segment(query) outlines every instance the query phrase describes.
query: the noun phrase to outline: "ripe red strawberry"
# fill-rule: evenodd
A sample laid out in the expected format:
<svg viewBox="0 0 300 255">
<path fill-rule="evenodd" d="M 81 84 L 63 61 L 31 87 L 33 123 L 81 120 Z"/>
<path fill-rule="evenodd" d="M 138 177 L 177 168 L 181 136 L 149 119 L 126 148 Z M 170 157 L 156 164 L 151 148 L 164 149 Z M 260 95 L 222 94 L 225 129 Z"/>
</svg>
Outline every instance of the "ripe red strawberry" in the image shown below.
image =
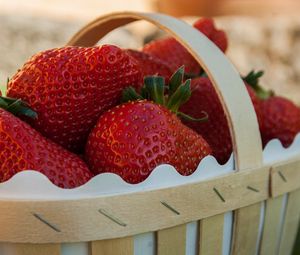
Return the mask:
<svg viewBox="0 0 300 255">
<path fill-rule="evenodd" d="M 187 74 L 196 74 L 200 73 L 200 67 L 198 63 L 188 51 L 178 42 L 173 38 L 166 38 L 150 42 L 144 46 L 143 51 L 156 57 L 168 63 L 168 65 L 171 69 L 173 71 L 177 69 L 184 64 Z"/>
<path fill-rule="evenodd" d="M 195 59 L 188 52 L 182 45 L 173 38 L 168 37 L 162 39 L 153 41 L 149 43 L 144 46 L 143 51 L 156 57 L 162 60 L 167 63 L 173 72 L 179 68 L 180 66 L 184 65 L 187 73 L 190 74 L 196 75 L 200 73 L 201 69 L 199 65 Z M 225 33 L 221 30 L 217 30 L 214 23 L 212 19 L 202 18 L 195 22 L 194 25 L 195 28 L 202 32 L 224 52 L 226 51 L 227 47 L 227 38 Z"/>
<path fill-rule="evenodd" d="M 264 146 L 271 140 L 277 137 L 285 147 L 288 147 L 293 141 L 295 137 L 300 131 L 300 109 L 292 102 L 284 98 L 277 96 L 273 96 L 268 99 L 262 101 L 261 104 L 263 119 L 261 129 L 261 133 Z"/>
<path fill-rule="evenodd" d="M 127 51 L 126 49 L 126 53 L 132 57 L 138 62 L 141 69 L 142 75 L 143 77 L 147 76 L 156 75 L 163 76 L 167 82 L 169 78 L 172 74 L 171 70 L 165 62 L 160 59 L 157 58 L 144 52 L 135 50 L 128 49 Z"/>
<path fill-rule="evenodd" d="M 83 149 L 86 142 L 87 136 L 101 114 L 108 109 L 118 104 L 120 99 L 122 90 L 129 85 L 134 86 L 139 86 L 142 80 L 137 62 L 122 50 L 115 46 L 109 45 L 88 48 L 78 47 L 66 47 L 44 51 L 32 57 L 14 77 L 9 81 L 7 95 L 14 98 L 19 98 L 28 103 L 30 107 L 38 113 L 38 118 L 30 123 L 36 129 L 49 138 L 71 151 L 78 152 Z"/>
<path fill-rule="evenodd" d="M 84 162 L 79 157 L 64 149 L 60 146 L 44 137 L 26 123 L 0 107 L 0 182 L 3 182 L 9 179 L 15 174 L 24 170 L 35 170 L 44 174 L 56 185 L 63 188 L 73 188 L 81 185 L 87 182 L 93 176 Z M 0 102 L 2 106 L 9 102 L 1 98 Z M 19 107 L 15 103 L 15 109 Z M 24 109 L 20 111 L 30 111 L 28 110 Z M 5 107 L 9 108 L 13 109 L 13 107 Z"/>
<path fill-rule="evenodd" d="M 179 104 L 189 99 L 189 80 L 184 84 L 180 85 L 175 92 L 170 94 L 170 97 L 164 97 L 163 77 L 149 78 L 144 79 L 146 84 L 143 91 L 145 95 L 147 92 L 159 104 L 145 100 L 140 100 L 123 104 L 112 109 L 101 116 L 96 126 L 90 134 L 86 148 L 86 158 L 89 166 L 94 173 L 109 172 L 115 173 L 119 175 L 126 181 L 130 183 L 137 183 L 145 180 L 156 166 L 166 163 L 174 166 L 181 175 L 189 175 L 195 171 L 201 159 L 210 154 L 211 150 L 206 141 L 198 134 L 184 125 L 177 117 Z M 125 94 L 139 97 L 132 89 L 131 92 Z"/>
<path fill-rule="evenodd" d="M 203 33 L 205 35 L 221 49 L 221 51 L 226 52 L 226 51 L 228 47 L 228 40 L 226 35 L 224 31 L 216 29 L 215 24 L 213 19 L 209 18 L 203 18 L 196 21 L 193 26 Z"/>
<path fill-rule="evenodd" d="M 221 165 L 227 162 L 232 152 L 232 142 L 229 128 L 225 114 L 216 92 L 210 80 L 206 77 L 201 77 L 192 80 L 191 88 L 193 92 L 189 101 L 183 105 L 180 110 L 194 117 L 198 117 L 202 116 L 204 111 L 208 114 L 209 118 L 207 122 L 201 123 L 185 120 L 183 120 L 183 123 L 203 136 L 206 141 L 208 142 L 212 149 L 212 154 Z M 255 109 L 259 122 L 261 118 L 261 114 L 259 105 L 259 101 L 251 87 L 247 86 L 248 91 Z"/>
<path fill-rule="evenodd" d="M 263 75 L 263 71 L 257 72 L 251 71 L 245 78 L 251 86 L 257 95 L 261 100 L 260 107 L 261 105 L 262 119 L 260 128 L 263 144 L 264 146 L 271 140 L 276 138 L 280 140 L 284 147 L 288 147 L 293 141 L 295 137 L 300 131 L 300 108 L 295 105 L 294 103 L 289 100 L 279 96 L 274 95 L 273 91 L 268 91 L 262 88 L 259 84 L 259 78 Z"/>
</svg>

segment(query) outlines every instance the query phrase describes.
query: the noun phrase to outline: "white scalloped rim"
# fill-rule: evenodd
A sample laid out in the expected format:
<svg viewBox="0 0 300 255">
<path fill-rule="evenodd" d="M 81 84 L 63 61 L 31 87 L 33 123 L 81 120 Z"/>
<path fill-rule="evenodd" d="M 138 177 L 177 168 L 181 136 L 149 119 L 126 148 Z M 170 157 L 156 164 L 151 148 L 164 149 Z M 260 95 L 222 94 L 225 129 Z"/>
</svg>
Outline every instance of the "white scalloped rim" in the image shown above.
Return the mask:
<svg viewBox="0 0 300 255">
<path fill-rule="evenodd" d="M 62 189 L 52 184 L 46 176 L 36 171 L 23 171 L 15 175 L 8 181 L 0 184 L 0 199 L 35 199 L 39 200 L 50 199 L 72 199 L 98 197 L 106 195 L 121 194 L 142 191 L 181 185 L 189 183 L 202 181 L 226 174 L 234 171 L 234 161 L 232 155 L 226 165 L 219 165 L 215 158 L 211 156 L 207 156 L 202 160 L 194 173 L 189 176 L 183 176 L 178 173 L 173 166 L 165 164 L 159 166 L 154 169 L 149 177 L 143 182 L 135 185 L 129 184 L 124 181 L 117 175 L 110 173 L 104 173 L 96 176 L 83 186 L 73 189 Z M 290 147 L 284 148 L 278 139 L 274 139 L 268 143 L 263 152 L 264 164 L 268 164 L 289 159 L 297 156 L 300 157 L 300 132 Z"/>
</svg>

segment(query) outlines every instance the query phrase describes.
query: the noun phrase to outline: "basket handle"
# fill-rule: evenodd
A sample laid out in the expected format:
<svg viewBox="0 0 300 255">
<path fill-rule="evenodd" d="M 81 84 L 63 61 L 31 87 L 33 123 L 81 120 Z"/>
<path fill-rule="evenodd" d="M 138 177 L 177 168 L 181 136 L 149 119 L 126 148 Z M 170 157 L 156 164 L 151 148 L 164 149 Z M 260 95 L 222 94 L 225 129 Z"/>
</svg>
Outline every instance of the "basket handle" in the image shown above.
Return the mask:
<svg viewBox="0 0 300 255">
<path fill-rule="evenodd" d="M 228 121 L 233 142 L 233 147 L 235 158 L 235 166 L 237 170 L 243 170 L 262 166 L 262 148 L 257 119 L 252 103 L 242 80 L 239 74 L 230 62 L 220 50 L 206 37 L 193 27 L 180 20 L 166 15 L 154 13 L 122 12 L 118 12 L 100 17 L 82 28 L 67 44 L 77 46 L 93 46 L 105 35 L 116 28 L 138 20 L 145 20 L 157 26 L 157 27 L 170 34 L 186 48 L 203 68 L 212 82 L 220 99 Z"/>
</svg>

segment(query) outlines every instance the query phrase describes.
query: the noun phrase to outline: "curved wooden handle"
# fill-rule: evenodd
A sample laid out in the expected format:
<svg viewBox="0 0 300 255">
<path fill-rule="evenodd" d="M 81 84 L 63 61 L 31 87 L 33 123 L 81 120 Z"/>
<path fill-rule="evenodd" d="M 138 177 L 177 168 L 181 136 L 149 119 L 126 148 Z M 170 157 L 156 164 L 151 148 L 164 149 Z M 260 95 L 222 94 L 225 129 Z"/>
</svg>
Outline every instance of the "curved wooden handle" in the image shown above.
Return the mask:
<svg viewBox="0 0 300 255">
<path fill-rule="evenodd" d="M 84 27 L 69 41 L 67 45 L 82 46 L 90 46 L 94 45 L 104 36 L 111 31 L 116 28 L 138 20 L 145 20 L 152 23 L 161 29 L 169 33 L 185 47 L 194 57 L 207 73 L 213 84 L 221 101 L 227 117 L 233 141 L 233 145 L 236 165 L 236 170 L 241 170 L 258 167 L 262 165 L 262 148 L 258 124 L 254 109 L 249 96 L 241 79 L 239 74 L 220 50 L 209 40 L 197 30 L 184 22 L 169 16 L 161 14 L 128 12 L 119 12 L 100 17 Z"/>
</svg>

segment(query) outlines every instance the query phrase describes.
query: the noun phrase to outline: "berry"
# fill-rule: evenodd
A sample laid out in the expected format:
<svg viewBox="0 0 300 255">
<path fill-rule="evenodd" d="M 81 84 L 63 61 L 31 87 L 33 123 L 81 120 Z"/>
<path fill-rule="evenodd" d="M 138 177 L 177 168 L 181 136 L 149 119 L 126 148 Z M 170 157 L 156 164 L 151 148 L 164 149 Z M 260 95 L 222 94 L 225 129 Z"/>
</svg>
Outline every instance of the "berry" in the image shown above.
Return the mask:
<svg viewBox="0 0 300 255">
<path fill-rule="evenodd" d="M 163 76 L 167 82 L 172 73 L 171 70 L 166 63 L 159 59 L 154 56 L 148 54 L 140 51 L 128 49 L 127 51 L 126 49 L 126 53 L 135 59 L 138 63 L 140 67 L 141 71 L 143 77 L 148 76 L 158 75 L 159 76 Z"/>
<path fill-rule="evenodd" d="M 199 75 L 201 71 L 201 68 L 198 63 L 188 51 L 178 42 L 173 38 L 168 37 L 162 39 L 156 40 L 149 43 L 144 46 L 143 51 L 158 58 L 167 63 L 173 73 L 180 67 L 184 65 L 187 74 L 192 76 Z M 196 21 L 193 26 L 205 35 L 213 42 L 224 52 L 225 52 L 228 46 L 228 42 L 227 37 L 224 31 L 216 29 L 215 25 L 213 20 L 208 18 L 203 18 Z"/>
<path fill-rule="evenodd" d="M 180 110 L 196 118 L 202 116 L 204 111 L 209 115 L 208 121 L 202 123 L 185 120 L 183 118 L 183 123 L 203 136 L 205 140 L 209 143 L 212 149 L 212 154 L 221 165 L 227 162 L 232 152 L 232 141 L 225 113 L 215 90 L 210 80 L 206 77 L 192 79 L 191 88 L 193 92 L 189 101 L 182 106 Z M 260 123 L 261 115 L 259 101 L 254 92 L 248 85 L 247 89 L 255 109 L 259 121 Z"/>
<path fill-rule="evenodd" d="M 111 172 L 119 175 L 126 181 L 130 183 L 138 183 L 146 179 L 155 167 L 162 164 L 170 164 L 174 166 L 181 175 L 189 175 L 193 173 L 197 167 L 201 159 L 210 153 L 210 147 L 202 137 L 182 124 L 175 114 L 171 112 L 163 106 L 145 100 L 126 103 L 116 107 L 101 116 L 96 126 L 90 134 L 86 148 L 86 158 L 89 166 L 95 174 L 103 172 Z"/>
<path fill-rule="evenodd" d="M 292 102 L 282 97 L 277 96 L 273 96 L 266 100 L 263 100 L 261 104 L 263 119 L 261 129 L 261 133 L 264 146 L 271 140 L 276 138 L 280 140 L 284 147 L 288 147 L 293 141 L 295 137 L 300 131 L 300 109 Z"/>
<path fill-rule="evenodd" d="M 35 170 L 40 172 L 47 176 L 52 183 L 62 188 L 73 188 L 82 185 L 91 179 L 93 175 L 89 170 L 87 166 L 79 157 L 64 149 L 60 146 L 45 138 L 38 132 L 31 127 L 29 125 L 0 107 L 0 182 L 4 182 L 11 178 L 15 174 L 24 170 Z"/>
<path fill-rule="evenodd" d="M 203 18 L 196 21 L 193 26 L 200 31 L 205 35 L 220 48 L 221 51 L 225 53 L 228 47 L 228 40 L 226 35 L 224 31 L 216 29 L 215 24 L 213 19 L 209 18 Z"/>
<path fill-rule="evenodd" d="M 66 47 L 44 51 L 32 57 L 14 77 L 9 81 L 7 95 L 13 98 L 21 99 L 27 103 L 38 115 L 38 119 L 28 120 L 32 126 L 48 138 L 68 149 L 75 152 L 79 152 L 83 150 L 89 133 L 102 113 L 118 104 L 121 97 L 122 90 L 129 85 L 137 87 L 142 83 L 141 74 L 137 62 L 116 46 L 108 45 L 87 48 L 81 47 Z"/>
<path fill-rule="evenodd" d="M 125 90 L 123 97 L 123 101 L 136 100 L 125 103 L 110 110 L 100 117 L 97 124 L 90 134 L 87 144 L 85 156 L 89 166 L 94 173 L 107 172 L 112 172 L 118 174 L 126 181 L 130 183 L 138 183 L 146 179 L 155 167 L 162 164 L 170 164 L 174 166 L 181 175 L 190 175 L 195 171 L 201 159 L 210 154 L 211 150 L 207 142 L 198 134 L 184 125 L 176 115 L 191 118 L 183 113 L 178 111 L 180 105 L 188 100 L 191 94 L 190 87 L 190 80 L 183 82 L 184 71 L 181 67 L 170 79 L 168 89 L 168 93 L 164 93 L 166 88 L 163 77 L 146 77 L 144 86 L 141 90 L 141 95 L 137 94 L 132 87 Z M 207 120 L 205 117 L 196 121 Z M 149 100 L 142 99 L 147 97 Z"/>
</svg>

